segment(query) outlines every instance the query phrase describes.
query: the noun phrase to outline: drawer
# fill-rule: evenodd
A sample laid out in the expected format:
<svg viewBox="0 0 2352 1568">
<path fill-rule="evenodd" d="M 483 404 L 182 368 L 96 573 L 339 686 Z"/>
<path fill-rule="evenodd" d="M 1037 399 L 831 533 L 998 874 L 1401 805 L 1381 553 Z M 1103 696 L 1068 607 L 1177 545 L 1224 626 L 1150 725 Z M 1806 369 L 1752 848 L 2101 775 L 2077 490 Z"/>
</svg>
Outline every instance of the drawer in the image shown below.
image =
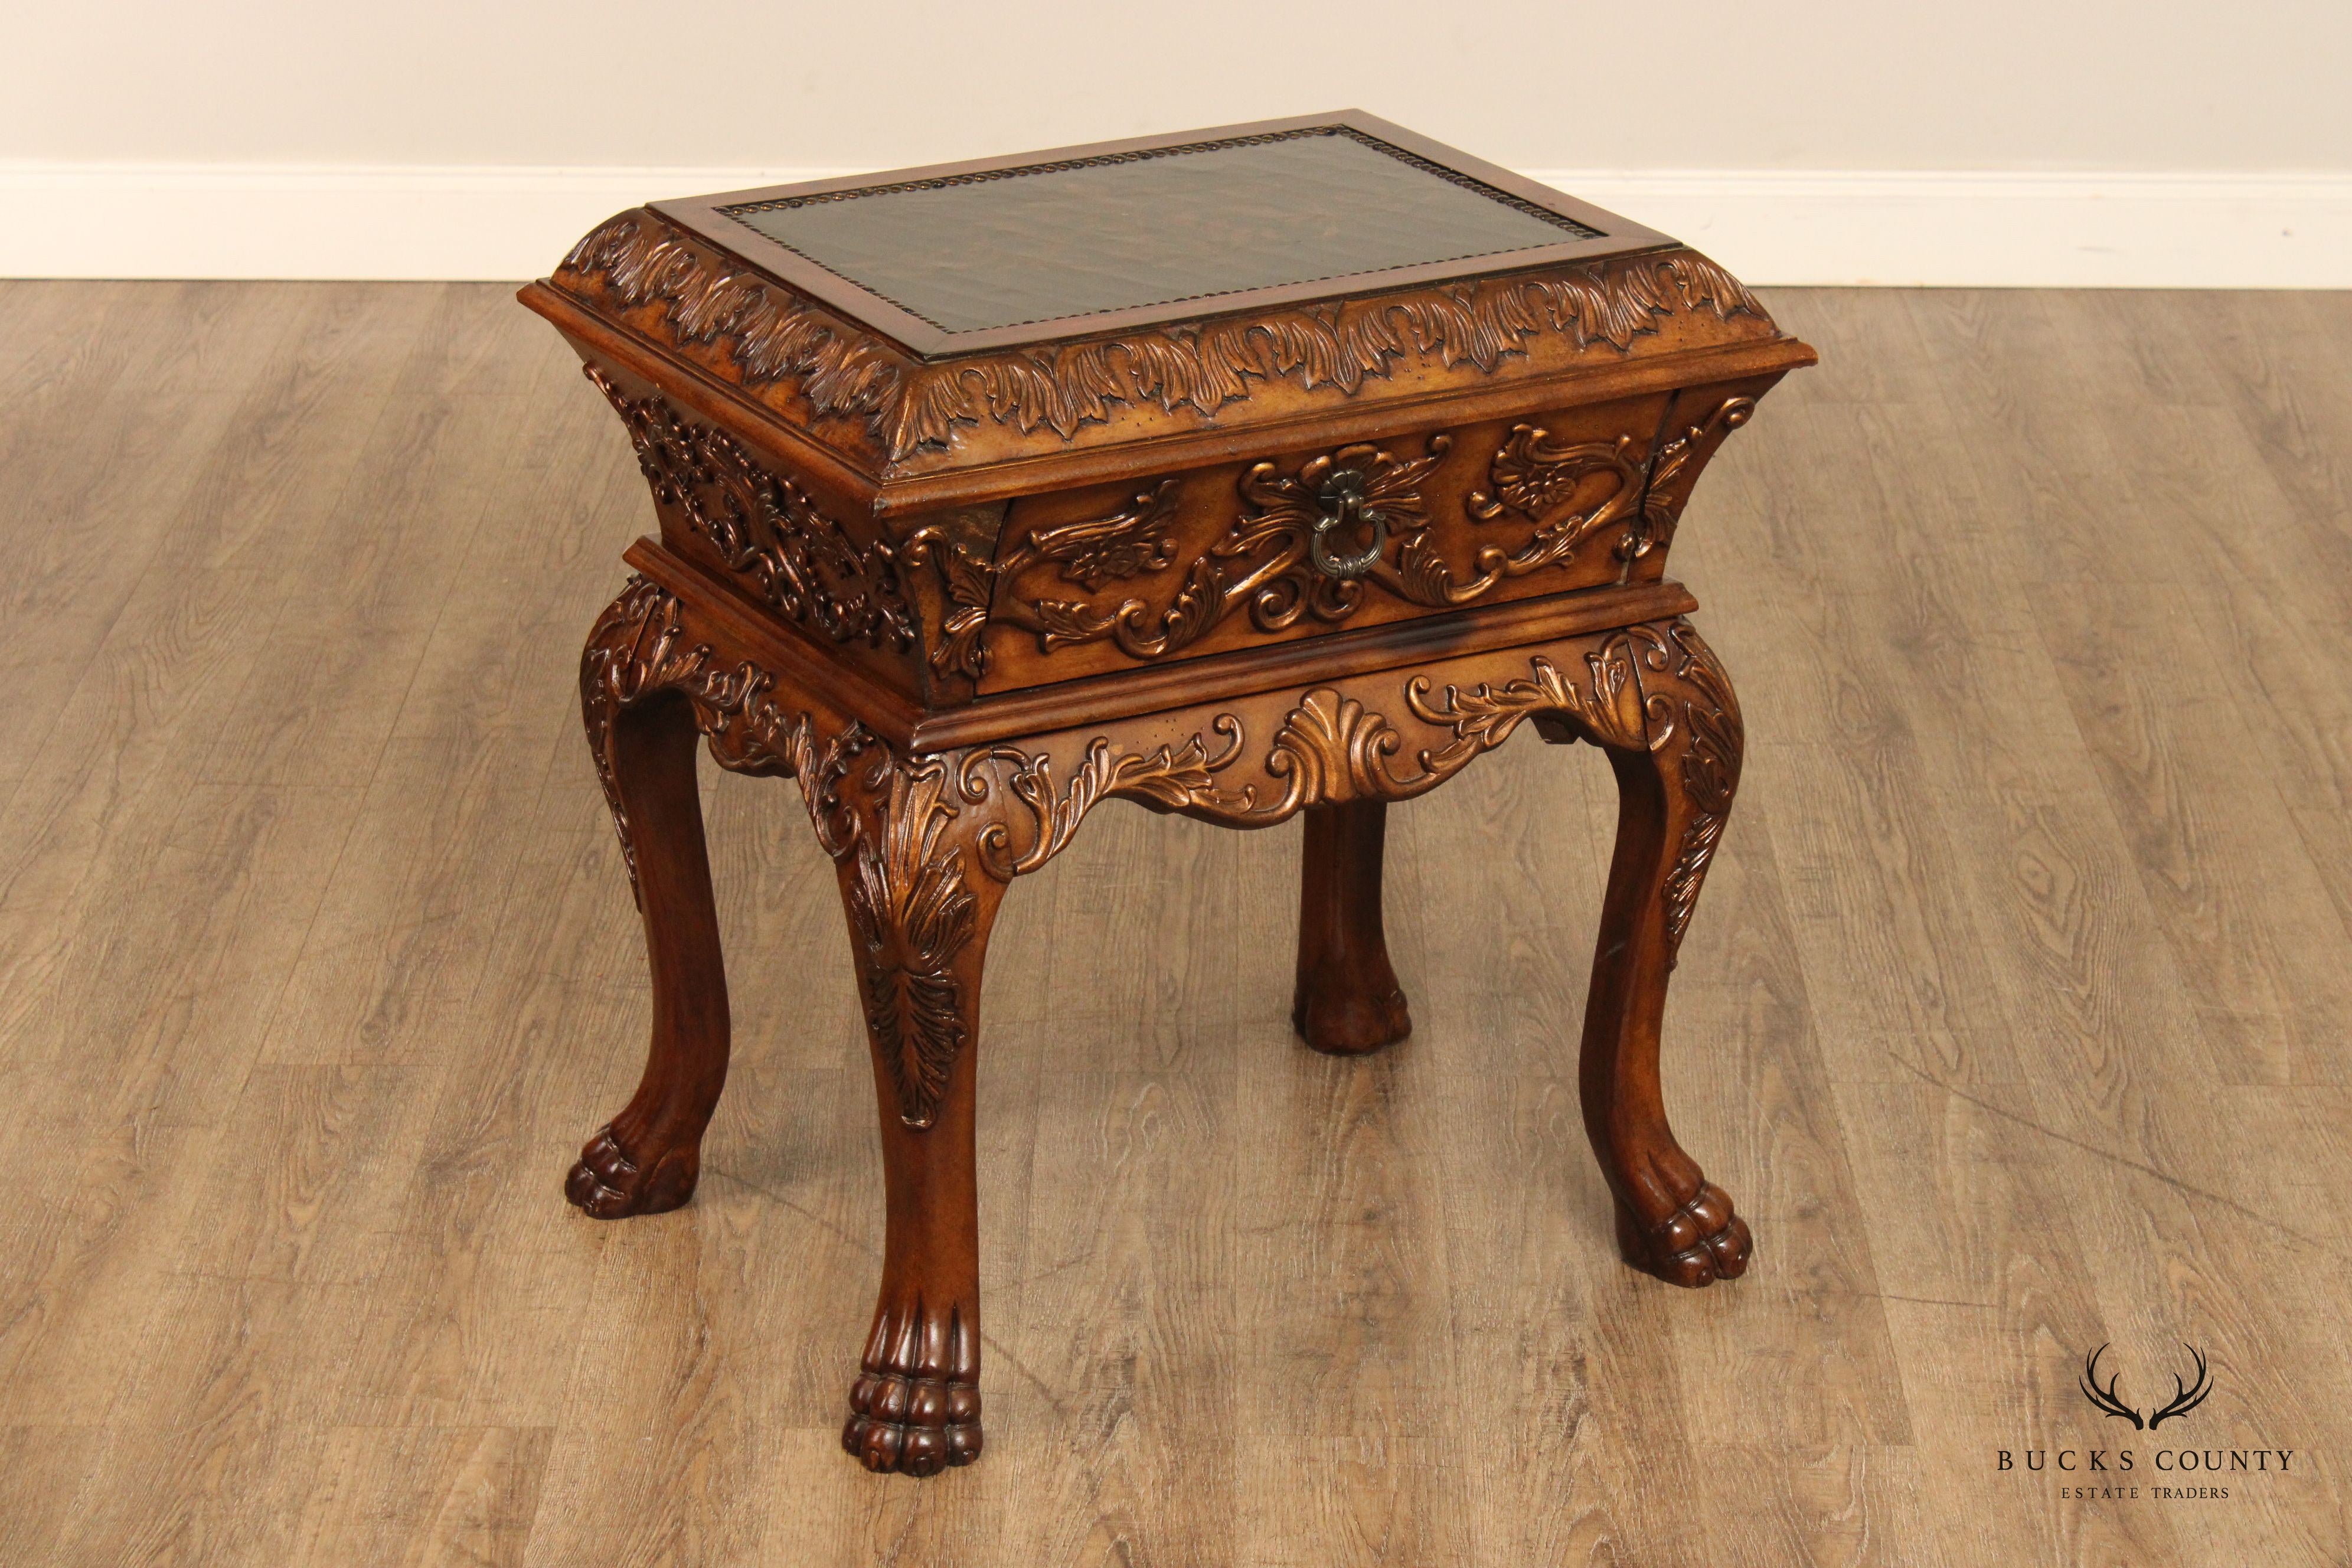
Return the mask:
<svg viewBox="0 0 2352 1568">
<path fill-rule="evenodd" d="M 1667 398 L 1660 394 L 1522 419 L 1478 423 L 1022 499 L 1011 505 L 990 572 L 979 690 L 1003 690 L 1616 583 L 1641 542 L 1643 487 Z"/>
</svg>

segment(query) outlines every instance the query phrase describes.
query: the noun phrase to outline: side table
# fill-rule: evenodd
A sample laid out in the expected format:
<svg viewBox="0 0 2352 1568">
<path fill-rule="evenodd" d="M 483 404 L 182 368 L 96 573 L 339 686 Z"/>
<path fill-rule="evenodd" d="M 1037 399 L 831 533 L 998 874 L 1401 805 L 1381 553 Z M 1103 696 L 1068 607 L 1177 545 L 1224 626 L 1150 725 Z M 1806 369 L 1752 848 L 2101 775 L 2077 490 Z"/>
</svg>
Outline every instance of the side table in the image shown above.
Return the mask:
<svg viewBox="0 0 2352 1568">
<path fill-rule="evenodd" d="M 887 1219 L 883 1280 L 843 1440 L 869 1468 L 923 1476 L 982 1450 L 974 1124 L 979 994 L 991 923 L 1008 884 L 1044 867 L 1108 798 L 1246 828 L 1306 818 L 1294 1023 L 1314 1049 L 1369 1053 L 1406 1036 L 1409 1008 L 1384 947 L 1380 896 L 1386 805 L 1430 791 L 1520 729 L 1605 750 L 1622 800 L 1581 1040 L 1581 1102 L 1627 1263 L 1687 1287 L 1741 1273 L 1749 1230 L 1668 1128 L 1658 1078 L 1664 988 L 1739 780 L 1743 729 L 1730 681 L 1685 617 L 1696 601 L 1663 571 L 1679 518 L 1706 462 L 1784 373 L 1814 361 L 1730 274 L 1677 242 L 1363 114 L 1348 112 L 654 205 L 600 226 L 521 300 L 559 327 L 629 430 L 661 527 L 625 552 L 636 575 L 593 625 L 582 661 L 583 717 L 646 929 L 655 1014 L 644 1080 L 569 1173 L 567 1197 L 604 1219 L 684 1205 L 729 1063 L 730 1015 L 695 774 L 698 739 L 726 769 L 796 779 L 816 838 L 836 866 L 879 1100 Z"/>
</svg>

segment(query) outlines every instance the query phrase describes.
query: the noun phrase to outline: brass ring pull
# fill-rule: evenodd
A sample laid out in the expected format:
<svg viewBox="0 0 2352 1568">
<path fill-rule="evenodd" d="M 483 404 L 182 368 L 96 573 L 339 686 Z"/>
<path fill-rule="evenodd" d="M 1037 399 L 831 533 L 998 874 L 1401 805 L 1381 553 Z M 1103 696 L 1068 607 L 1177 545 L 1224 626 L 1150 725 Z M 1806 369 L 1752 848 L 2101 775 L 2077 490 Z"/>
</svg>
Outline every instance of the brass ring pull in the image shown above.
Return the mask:
<svg viewBox="0 0 2352 1568">
<path fill-rule="evenodd" d="M 1322 487 L 1323 511 L 1313 523 L 1309 542 L 1309 555 L 1314 567 L 1329 578 L 1345 581 L 1364 575 L 1383 557 L 1387 542 L 1386 520 L 1378 510 L 1362 505 L 1364 477 L 1351 468 L 1330 475 Z M 1370 541 L 1360 552 L 1345 555 L 1334 554 L 1329 546 L 1329 535 L 1354 516 L 1370 524 Z"/>
</svg>

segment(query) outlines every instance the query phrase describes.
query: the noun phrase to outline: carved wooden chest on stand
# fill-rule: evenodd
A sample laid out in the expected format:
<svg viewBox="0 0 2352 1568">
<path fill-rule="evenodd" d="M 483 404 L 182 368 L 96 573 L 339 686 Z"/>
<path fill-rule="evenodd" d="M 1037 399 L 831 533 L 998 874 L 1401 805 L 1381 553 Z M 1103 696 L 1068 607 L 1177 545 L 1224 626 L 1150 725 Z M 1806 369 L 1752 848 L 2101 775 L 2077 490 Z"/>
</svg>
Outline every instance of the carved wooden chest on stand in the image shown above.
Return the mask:
<svg viewBox="0 0 2352 1568">
<path fill-rule="evenodd" d="M 729 1013 L 694 773 L 698 739 L 725 768 L 795 778 L 818 842 L 836 864 L 879 1100 L 888 1220 L 883 1280 L 843 1440 L 869 1467 L 919 1475 L 975 1458 L 982 1444 L 973 1112 L 982 960 L 998 900 L 1112 797 L 1245 828 L 1306 818 L 1295 1024 L 1315 1049 L 1365 1053 L 1401 1039 L 1411 1026 L 1381 937 L 1381 887 L 1385 805 L 1431 790 L 1520 728 L 1607 752 L 1622 805 L 1581 1043 L 1581 1100 L 1628 1263 L 1685 1286 L 1739 1274 L 1749 1233 L 1666 1126 L 1657 1077 L 1664 992 L 1740 774 L 1742 721 L 1726 673 L 1685 618 L 1696 602 L 1664 568 L 1698 472 L 1782 374 L 1814 361 L 1732 276 L 1672 239 L 1355 112 L 856 179 L 655 204 L 608 221 L 521 299 L 562 330 L 629 431 L 660 521 L 625 557 L 636 574 L 593 626 L 582 663 L 583 715 L 646 927 L 656 1007 L 643 1084 L 570 1172 L 570 1200 L 600 1218 L 658 1212 L 688 1202 L 729 1058 Z"/>
</svg>

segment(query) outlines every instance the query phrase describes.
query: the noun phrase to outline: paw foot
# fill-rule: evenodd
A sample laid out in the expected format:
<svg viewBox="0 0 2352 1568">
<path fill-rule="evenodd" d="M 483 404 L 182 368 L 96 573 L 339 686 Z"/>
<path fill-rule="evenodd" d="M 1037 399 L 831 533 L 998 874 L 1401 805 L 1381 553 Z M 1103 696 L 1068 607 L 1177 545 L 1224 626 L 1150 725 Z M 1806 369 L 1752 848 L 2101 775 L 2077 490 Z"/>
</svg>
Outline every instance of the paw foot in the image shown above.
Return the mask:
<svg viewBox="0 0 2352 1568">
<path fill-rule="evenodd" d="M 982 1446 L 979 1391 L 975 1386 L 944 1380 L 867 1372 L 859 1377 L 851 1393 L 852 1412 L 843 1430 L 843 1446 L 870 1470 L 925 1477 L 949 1467 L 969 1464 L 979 1457 Z"/>
<path fill-rule="evenodd" d="M 1410 1034 L 1412 1026 L 1406 999 L 1401 988 L 1392 987 L 1376 995 L 1351 989 L 1299 994 L 1294 1004 L 1293 1026 L 1310 1047 L 1327 1055 L 1363 1056 L 1402 1040 Z"/>
<path fill-rule="evenodd" d="M 609 1124 L 590 1140 L 565 1179 L 566 1200 L 593 1217 L 610 1219 L 663 1212 L 683 1205 L 692 1195 L 698 1173 L 698 1151 L 693 1148 L 665 1152 L 646 1169 L 629 1154 L 614 1128 Z"/>
<path fill-rule="evenodd" d="M 919 1301 L 908 1312 L 886 1310 L 879 1315 L 861 1372 L 850 1393 L 851 1412 L 841 1435 L 844 1448 L 871 1470 L 924 1477 L 976 1460 L 982 1448 L 976 1331 L 963 1312 L 951 1309 L 944 1318 L 927 1315 Z"/>
<path fill-rule="evenodd" d="M 1620 1246 L 1625 1261 L 1668 1282 L 1694 1289 L 1717 1280 L 1738 1278 L 1748 1267 L 1752 1241 L 1747 1224 L 1737 1215 L 1727 1194 L 1712 1184 L 1702 1182 L 1698 1193 L 1661 1223 L 1646 1226 L 1622 1205 L 1616 1211 Z"/>
</svg>

